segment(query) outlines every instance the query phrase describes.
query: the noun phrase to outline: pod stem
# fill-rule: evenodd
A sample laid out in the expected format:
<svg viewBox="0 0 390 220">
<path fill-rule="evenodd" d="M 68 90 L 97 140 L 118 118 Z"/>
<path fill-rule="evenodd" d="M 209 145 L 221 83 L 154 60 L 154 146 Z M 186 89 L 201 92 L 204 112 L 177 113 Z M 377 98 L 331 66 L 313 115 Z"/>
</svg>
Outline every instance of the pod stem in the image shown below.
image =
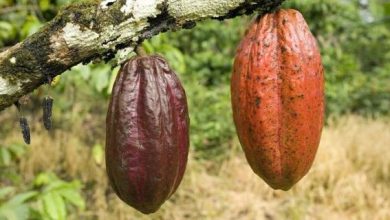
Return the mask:
<svg viewBox="0 0 390 220">
<path fill-rule="evenodd" d="M 47 83 L 50 87 L 52 82 L 52 77 L 49 75 L 47 75 Z"/>
<path fill-rule="evenodd" d="M 135 49 L 136 54 L 139 56 L 147 56 L 147 54 L 143 47 L 142 48 L 142 44 L 139 44 Z"/>
</svg>

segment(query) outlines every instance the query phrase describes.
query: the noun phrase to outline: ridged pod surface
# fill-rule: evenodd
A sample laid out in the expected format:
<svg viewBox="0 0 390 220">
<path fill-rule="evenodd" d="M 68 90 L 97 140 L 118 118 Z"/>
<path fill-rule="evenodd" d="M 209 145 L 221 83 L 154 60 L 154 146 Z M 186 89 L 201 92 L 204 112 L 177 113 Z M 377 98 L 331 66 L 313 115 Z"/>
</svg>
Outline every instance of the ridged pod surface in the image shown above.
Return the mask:
<svg viewBox="0 0 390 220">
<path fill-rule="evenodd" d="M 302 15 L 296 10 L 288 9 L 270 13 L 258 18 L 251 24 L 238 48 L 234 64 L 234 70 L 231 81 L 233 115 L 239 139 L 246 156 L 247 160 L 254 172 L 267 182 L 274 189 L 288 190 L 306 174 L 312 165 L 319 144 L 324 118 L 324 84 L 323 67 L 319 50 L 315 38 L 311 33 Z"/>
<path fill-rule="evenodd" d="M 113 90 L 106 121 L 106 168 L 112 187 L 120 199 L 141 212 L 146 214 L 155 212 L 177 189 L 182 179 L 186 167 L 189 144 L 189 118 L 185 92 L 177 76 L 170 68 L 165 60 L 159 56 L 138 56 L 126 62 L 122 67 L 116 79 Z"/>
</svg>

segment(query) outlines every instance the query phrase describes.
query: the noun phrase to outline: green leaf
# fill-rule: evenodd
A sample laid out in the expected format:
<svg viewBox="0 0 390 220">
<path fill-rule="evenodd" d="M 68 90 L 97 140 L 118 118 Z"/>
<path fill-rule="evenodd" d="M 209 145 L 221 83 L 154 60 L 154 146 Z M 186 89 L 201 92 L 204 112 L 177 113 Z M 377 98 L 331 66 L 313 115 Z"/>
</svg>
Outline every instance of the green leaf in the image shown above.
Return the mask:
<svg viewBox="0 0 390 220">
<path fill-rule="evenodd" d="M 45 192 L 55 191 L 63 188 L 67 188 L 69 187 L 69 183 L 65 182 L 61 180 L 54 180 L 48 184 L 45 188 Z"/>
<path fill-rule="evenodd" d="M 8 166 L 10 165 L 11 161 L 11 154 L 7 148 L 1 147 L 0 150 L 0 159 L 1 165 Z"/>
<path fill-rule="evenodd" d="M 57 5 L 62 6 L 68 4 L 72 2 L 75 2 L 75 0 L 58 0 L 56 1 Z"/>
<path fill-rule="evenodd" d="M 382 5 L 383 3 L 383 7 L 385 16 L 390 16 L 390 2 L 383 2 Z"/>
<path fill-rule="evenodd" d="M 65 205 L 63 200 L 59 194 L 52 192 L 48 192 L 50 193 L 45 194 L 42 199 L 43 200 L 44 210 L 46 214 L 51 218 L 49 219 L 61 220 L 65 219 L 66 215 L 66 212 Z"/>
<path fill-rule="evenodd" d="M 14 144 L 9 147 L 9 148 L 11 152 L 14 156 L 15 158 L 19 158 L 23 156 L 26 152 L 27 149 L 26 149 L 25 145 L 18 144 Z"/>
<path fill-rule="evenodd" d="M 81 76 L 84 80 L 89 80 L 91 77 L 91 70 L 90 66 L 86 65 L 78 64 L 80 65 L 76 65 L 78 66 L 72 68 L 72 71 L 77 71 Z"/>
<path fill-rule="evenodd" d="M 115 81 L 120 69 L 119 65 L 118 67 L 114 68 L 111 72 L 110 81 L 109 85 L 107 89 L 107 94 L 111 94 L 112 92 L 113 86 L 114 88 Z"/>
<path fill-rule="evenodd" d="M 48 0 L 40 0 L 39 2 L 39 6 L 42 11 L 46 11 L 46 10 L 50 9 L 50 1 Z"/>
<path fill-rule="evenodd" d="M 109 78 L 111 69 L 111 66 L 107 65 L 100 65 L 93 69 L 92 77 L 92 80 L 94 84 L 95 88 L 98 92 L 102 92 L 104 88 L 108 87 L 109 82 Z"/>
<path fill-rule="evenodd" d="M 29 207 L 26 205 L 10 205 L 6 204 L 6 205 L 0 207 L 0 219 L 3 220 L 3 219 L 10 220 L 27 220 L 29 217 Z"/>
<path fill-rule="evenodd" d="M 102 164 L 104 155 L 104 151 L 102 145 L 98 144 L 97 144 L 93 147 L 92 151 L 92 155 L 96 163 L 100 165 Z"/>
<path fill-rule="evenodd" d="M 36 186 L 40 186 L 45 185 L 55 180 L 59 180 L 58 179 L 55 175 L 55 174 L 49 172 L 47 173 L 40 173 L 34 180 L 34 185 Z"/>
<path fill-rule="evenodd" d="M 25 38 L 35 33 L 43 26 L 38 19 L 34 16 L 30 16 L 27 18 L 26 24 L 25 22 L 22 28 L 21 31 L 22 38 Z"/>
<path fill-rule="evenodd" d="M 0 219 L 15 220 L 21 220 L 28 219 L 29 215 L 29 210 L 28 206 L 24 203 L 28 200 L 37 195 L 37 192 L 31 191 L 32 192 L 28 192 L 16 195 L 6 202 L 1 205 L 0 208 Z M 9 192 L 10 189 L 5 190 Z"/>
<path fill-rule="evenodd" d="M 185 58 L 182 52 L 178 49 L 168 44 L 164 44 L 162 47 L 162 51 L 164 51 L 164 53 L 170 64 L 173 69 L 179 73 L 183 73 L 187 71 L 186 70 Z"/>
<path fill-rule="evenodd" d="M 38 192 L 34 191 L 30 191 L 28 192 L 22 193 L 15 196 L 10 199 L 7 203 L 15 205 L 17 204 L 21 204 L 34 197 L 38 195 Z"/>
<path fill-rule="evenodd" d="M 13 187 L 3 187 L 5 188 L 1 188 L 0 191 L 0 200 L 4 199 L 6 197 L 10 194 L 14 192 L 15 190 L 15 188 Z"/>
<path fill-rule="evenodd" d="M 80 194 L 79 192 L 78 192 L 74 189 L 62 189 L 57 192 L 58 193 L 65 199 L 65 201 L 69 202 L 77 207 L 78 207 L 82 210 L 86 209 L 85 208 L 85 202 L 83 198 Z"/>
<path fill-rule="evenodd" d="M 3 40 L 7 40 L 15 38 L 16 34 L 16 32 L 12 24 L 4 21 L 0 21 L 0 41 Z"/>
<path fill-rule="evenodd" d="M 57 212 L 59 217 L 59 220 L 65 220 L 67 215 L 66 208 L 66 206 L 64 200 L 59 193 L 55 192 L 52 193 L 53 197 L 54 203 L 57 208 Z"/>
<path fill-rule="evenodd" d="M 144 41 L 142 45 L 146 53 L 150 54 L 155 53 L 155 51 L 153 45 L 148 41 Z"/>
</svg>

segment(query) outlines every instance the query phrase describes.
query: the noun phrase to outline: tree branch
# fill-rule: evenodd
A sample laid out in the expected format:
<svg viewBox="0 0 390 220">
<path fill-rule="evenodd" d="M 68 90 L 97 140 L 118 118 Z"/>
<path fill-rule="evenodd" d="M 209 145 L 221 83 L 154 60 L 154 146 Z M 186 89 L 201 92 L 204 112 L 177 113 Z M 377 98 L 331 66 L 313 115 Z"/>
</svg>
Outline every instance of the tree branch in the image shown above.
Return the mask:
<svg viewBox="0 0 390 220">
<path fill-rule="evenodd" d="M 263 12 L 273 10 L 285 0 L 91 0 L 85 2 L 75 3 L 65 8 L 51 21 L 44 26 L 40 31 L 14 46 L 0 53 L 0 111 L 14 103 L 22 96 L 31 92 L 46 82 L 48 77 L 53 77 L 60 74 L 74 66 L 80 63 L 86 63 L 96 59 L 111 60 L 116 54 L 120 60 L 125 54 L 133 51 L 135 46 L 144 40 L 165 31 L 194 27 L 196 22 L 207 18 L 218 19 L 224 19 L 251 13 L 256 10 Z"/>
</svg>

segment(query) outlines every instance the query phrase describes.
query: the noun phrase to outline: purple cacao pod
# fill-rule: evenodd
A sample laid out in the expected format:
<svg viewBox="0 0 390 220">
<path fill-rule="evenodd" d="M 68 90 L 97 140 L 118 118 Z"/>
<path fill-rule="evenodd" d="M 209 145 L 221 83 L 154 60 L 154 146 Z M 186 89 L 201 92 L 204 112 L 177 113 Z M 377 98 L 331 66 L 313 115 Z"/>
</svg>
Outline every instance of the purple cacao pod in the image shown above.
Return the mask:
<svg viewBox="0 0 390 220">
<path fill-rule="evenodd" d="M 178 78 L 163 58 L 159 56 L 138 56 L 126 62 L 122 67 L 115 82 L 106 120 L 106 168 L 112 187 L 121 200 L 144 214 L 156 212 L 160 207 L 177 189 L 182 179 L 186 167 L 189 144 L 189 120 L 187 102 L 185 92 Z"/>
</svg>

